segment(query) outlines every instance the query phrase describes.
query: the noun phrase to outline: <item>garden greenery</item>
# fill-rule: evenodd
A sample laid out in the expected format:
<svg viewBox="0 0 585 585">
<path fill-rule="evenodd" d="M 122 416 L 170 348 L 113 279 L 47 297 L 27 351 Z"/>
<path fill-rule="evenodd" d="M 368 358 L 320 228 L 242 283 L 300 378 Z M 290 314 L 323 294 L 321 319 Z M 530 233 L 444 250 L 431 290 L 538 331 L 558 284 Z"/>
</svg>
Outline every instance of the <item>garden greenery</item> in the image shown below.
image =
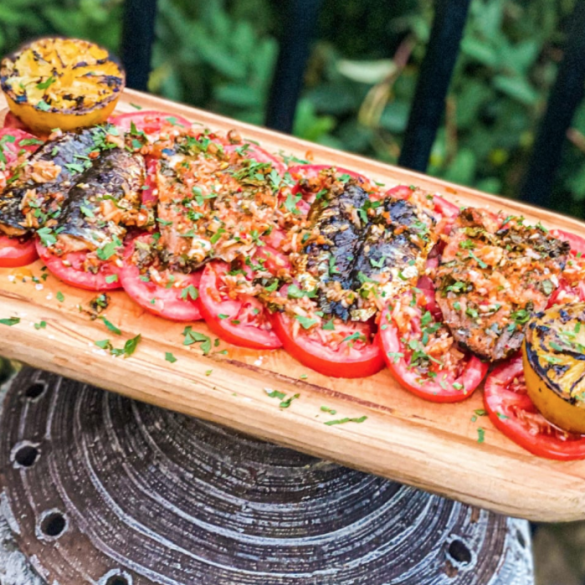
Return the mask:
<svg viewBox="0 0 585 585">
<path fill-rule="evenodd" d="M 429 173 L 492 192 L 516 198 L 536 132 L 561 58 L 565 34 L 575 0 L 472 0 L 467 26 L 445 109 L 445 120 L 432 150 Z M 303 95 L 297 110 L 294 133 L 304 138 L 394 163 L 398 158 L 409 109 L 432 20 L 432 3 L 425 0 L 401 0 L 391 3 L 374 0 L 324 0 L 319 30 L 307 71 Z M 150 88 L 151 92 L 261 125 L 277 55 L 279 35 L 283 22 L 285 0 L 160 0 Z M 91 39 L 116 51 L 119 45 L 122 0 L 2 0 L 0 7 L 0 49 L 3 54 L 29 38 L 54 33 Z M 555 192 L 555 208 L 581 217 L 585 194 L 585 104 L 581 105 L 569 133 Z"/>
</svg>

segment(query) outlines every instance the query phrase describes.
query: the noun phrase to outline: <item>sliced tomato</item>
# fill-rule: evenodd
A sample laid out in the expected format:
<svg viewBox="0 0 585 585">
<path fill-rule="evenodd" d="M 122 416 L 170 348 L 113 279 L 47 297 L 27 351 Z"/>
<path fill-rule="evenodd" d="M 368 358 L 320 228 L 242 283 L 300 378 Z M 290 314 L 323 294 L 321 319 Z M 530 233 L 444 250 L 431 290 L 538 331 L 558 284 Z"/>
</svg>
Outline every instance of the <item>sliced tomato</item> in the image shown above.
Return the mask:
<svg viewBox="0 0 585 585">
<path fill-rule="evenodd" d="M 124 251 L 124 265 L 120 273 L 120 279 L 121 285 L 130 298 L 147 311 L 161 317 L 174 321 L 184 322 L 200 320 L 202 316 L 200 311 L 199 288 L 202 270 L 191 274 L 176 272 L 165 273 L 167 285 L 158 284 L 142 273 L 138 267 L 132 260 L 136 243 L 141 242 L 148 244 L 152 243 L 153 234 L 141 234 L 127 242 Z"/>
<path fill-rule="evenodd" d="M 50 272 L 62 281 L 72 286 L 86 290 L 99 291 L 115 290 L 121 287 L 119 275 L 120 268 L 110 261 L 101 261 L 96 273 L 86 271 L 84 267 L 88 252 L 84 251 L 67 253 L 61 256 L 53 254 L 37 240 L 36 245 L 38 253 Z M 116 280 L 113 275 L 119 276 Z"/>
<path fill-rule="evenodd" d="M 229 296 L 225 278 L 230 268 L 225 262 L 215 262 L 208 263 L 203 272 L 200 285 L 201 313 L 212 332 L 224 340 L 235 345 L 255 349 L 276 349 L 282 346 L 280 341 L 272 329 L 267 312 L 261 302 L 253 296 L 240 294 L 233 297 Z"/>
<path fill-rule="evenodd" d="M 186 130 L 191 127 L 191 122 L 184 117 L 160 111 L 139 111 L 122 114 L 110 117 L 108 121 L 120 129 L 125 132 L 129 132 L 133 124 L 138 131 L 143 131 L 146 135 L 153 136 L 159 136 L 163 131 L 167 132 L 175 127 Z"/>
<path fill-rule="evenodd" d="M 518 355 L 496 367 L 486 380 L 484 396 L 485 407 L 492 423 L 504 434 L 520 446 L 537 456 L 566 461 L 585 458 L 585 435 L 568 433 L 553 426 L 539 413 L 527 394 L 523 371 L 522 356 Z"/>
<path fill-rule="evenodd" d="M 28 152 L 35 152 L 43 142 L 34 135 L 21 129 L 9 128 L 0 128 L 0 142 L 2 145 L 2 152 L 6 160 L 6 164 L 10 165 L 16 162 L 22 149 Z"/>
<path fill-rule="evenodd" d="M 324 334 L 321 340 L 318 335 L 307 333 L 296 320 L 283 313 L 275 313 L 271 318 L 273 327 L 287 352 L 301 363 L 324 375 L 339 378 L 361 378 L 373 375 L 381 370 L 384 366 L 382 355 L 379 347 L 370 341 L 372 337 L 370 324 L 361 323 L 354 326 L 350 323 L 346 325 L 336 325 L 337 334 L 342 333 L 343 339 L 351 339 L 335 345 L 324 342 L 329 331 L 319 330 Z M 357 333 L 368 342 L 352 342 L 351 338 Z"/>
<path fill-rule="evenodd" d="M 34 240 L 30 238 L 26 239 L 22 238 L 12 238 L 4 235 L 0 235 L 0 267 L 19 267 L 28 265 L 35 261 L 38 257 Z"/>
<path fill-rule="evenodd" d="M 6 115 L 4 119 L 3 128 L 12 129 L 17 129 L 32 133 L 30 129 L 18 118 L 11 112 L 9 111 Z"/>
<path fill-rule="evenodd" d="M 403 295 L 382 311 L 378 340 L 388 367 L 395 378 L 404 388 L 425 399 L 436 402 L 456 402 L 467 399 L 479 385 L 487 373 L 488 365 L 472 354 L 464 352 L 453 346 L 453 340 L 446 328 L 441 325 L 441 314 L 431 289 L 423 289 L 419 292 L 415 291 Z"/>
</svg>

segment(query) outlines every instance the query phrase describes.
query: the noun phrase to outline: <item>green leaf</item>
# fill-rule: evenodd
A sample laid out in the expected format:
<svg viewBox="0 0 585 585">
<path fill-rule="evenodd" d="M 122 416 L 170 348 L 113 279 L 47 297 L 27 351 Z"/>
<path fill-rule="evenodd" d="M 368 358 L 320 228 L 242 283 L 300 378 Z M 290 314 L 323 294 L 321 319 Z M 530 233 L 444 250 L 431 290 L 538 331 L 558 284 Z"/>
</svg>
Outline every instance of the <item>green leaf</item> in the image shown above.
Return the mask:
<svg viewBox="0 0 585 585">
<path fill-rule="evenodd" d="M 138 334 L 137 336 L 127 341 L 126 342 L 124 346 L 124 351 L 125 357 L 131 356 L 135 351 L 138 345 L 141 340 L 141 334 Z"/>
<path fill-rule="evenodd" d="M 0 324 L 8 326 L 13 326 L 20 323 L 20 318 L 14 317 L 10 317 L 12 318 L 6 318 L 0 319 Z"/>
<path fill-rule="evenodd" d="M 539 99 L 538 93 L 532 86 L 527 79 L 519 77 L 510 77 L 499 75 L 495 77 L 493 84 L 495 87 L 513 99 L 525 105 L 534 105 Z"/>
<path fill-rule="evenodd" d="M 117 335 L 121 335 L 121 330 L 109 321 L 105 316 L 101 316 L 100 318 L 108 329 Z"/>
<path fill-rule="evenodd" d="M 170 352 L 166 352 L 165 355 L 165 360 L 171 363 L 176 363 L 174 362 L 178 361 L 176 357 Z"/>
</svg>

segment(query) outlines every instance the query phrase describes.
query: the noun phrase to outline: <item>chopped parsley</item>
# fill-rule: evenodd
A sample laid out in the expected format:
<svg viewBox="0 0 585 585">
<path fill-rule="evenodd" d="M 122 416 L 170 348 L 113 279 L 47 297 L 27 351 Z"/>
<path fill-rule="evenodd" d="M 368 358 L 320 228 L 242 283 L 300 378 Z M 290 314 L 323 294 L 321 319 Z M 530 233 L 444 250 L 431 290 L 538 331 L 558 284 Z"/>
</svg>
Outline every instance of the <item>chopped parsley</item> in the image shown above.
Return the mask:
<svg viewBox="0 0 585 585">
<path fill-rule="evenodd" d="M 366 421 L 368 417 L 364 415 L 364 416 L 353 418 L 345 417 L 347 418 L 338 419 L 330 421 L 326 421 L 324 424 L 328 426 L 330 426 L 349 423 L 349 422 L 358 423 L 362 423 Z"/>
<path fill-rule="evenodd" d="M 121 330 L 107 319 L 105 316 L 101 316 L 100 318 L 108 329 L 117 335 L 121 335 Z"/>
<path fill-rule="evenodd" d="M 299 315 L 295 315 L 295 319 L 299 322 L 304 329 L 310 329 L 313 325 L 317 323 L 317 319 L 313 319 Z"/>
<path fill-rule="evenodd" d="M 170 352 L 166 352 L 165 355 L 165 360 L 169 362 L 170 363 L 174 363 L 179 360 Z"/>
<path fill-rule="evenodd" d="M 193 285 L 189 285 L 182 290 L 180 295 L 181 299 L 186 300 L 190 299 L 194 301 L 195 300 L 199 297 L 199 293 L 197 288 Z"/>
<path fill-rule="evenodd" d="M 60 302 L 64 302 L 65 298 L 63 293 L 61 291 L 57 291 L 56 295 L 56 299 Z"/>
<path fill-rule="evenodd" d="M 34 326 L 35 329 L 38 330 L 46 328 L 47 324 L 45 321 L 40 321 L 39 323 L 35 323 Z"/>
<path fill-rule="evenodd" d="M 320 409 L 323 412 L 333 415 L 337 414 L 337 411 L 329 407 L 325 406 L 321 406 Z"/>
<path fill-rule="evenodd" d="M 199 332 L 193 330 L 191 326 L 187 326 L 183 332 L 184 338 L 183 345 L 188 346 L 197 343 L 201 343 L 200 348 L 205 356 L 210 353 L 212 345 L 211 338 L 208 336 Z"/>
<path fill-rule="evenodd" d="M 13 326 L 20 323 L 20 318 L 14 317 L 10 317 L 12 318 L 6 318 L 0 319 L 0 324 L 8 326 Z"/>
</svg>

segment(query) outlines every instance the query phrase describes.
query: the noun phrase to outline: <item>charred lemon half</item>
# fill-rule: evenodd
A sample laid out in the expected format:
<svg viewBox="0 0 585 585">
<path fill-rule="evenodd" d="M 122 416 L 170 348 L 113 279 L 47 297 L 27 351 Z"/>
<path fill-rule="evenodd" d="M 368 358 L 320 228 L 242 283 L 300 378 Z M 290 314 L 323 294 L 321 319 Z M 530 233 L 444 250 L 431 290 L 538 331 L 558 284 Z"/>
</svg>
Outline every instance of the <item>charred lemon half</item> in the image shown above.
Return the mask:
<svg viewBox="0 0 585 585">
<path fill-rule="evenodd" d="M 115 107 L 125 83 L 125 75 L 122 68 L 106 49 L 85 40 L 58 38 L 43 38 L 23 46 L 16 52 L 3 59 L 0 65 L 0 83 L 12 112 L 26 125 L 37 132 L 46 133 L 56 128 L 66 131 L 99 123 L 105 121 Z"/>
<path fill-rule="evenodd" d="M 528 394 L 537 408 L 551 423 L 564 430 L 581 434 L 585 433 L 585 303 L 571 303 L 553 307 L 537 315 L 529 322 L 523 346 L 523 358 L 525 378 Z"/>
</svg>

